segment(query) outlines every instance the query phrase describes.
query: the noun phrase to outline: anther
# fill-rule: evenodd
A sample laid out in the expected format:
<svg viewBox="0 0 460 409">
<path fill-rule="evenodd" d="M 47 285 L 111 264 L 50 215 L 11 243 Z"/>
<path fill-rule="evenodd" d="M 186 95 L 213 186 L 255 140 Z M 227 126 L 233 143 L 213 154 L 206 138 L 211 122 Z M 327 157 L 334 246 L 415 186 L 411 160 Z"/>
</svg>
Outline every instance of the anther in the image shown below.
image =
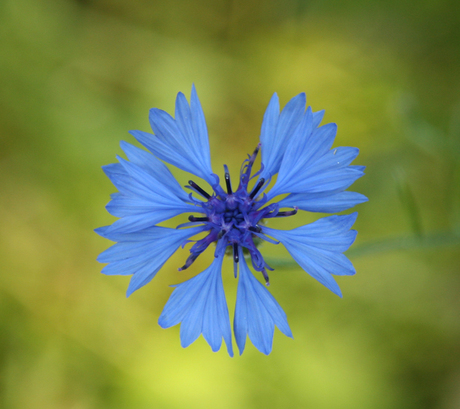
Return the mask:
<svg viewBox="0 0 460 409">
<path fill-rule="evenodd" d="M 263 269 L 262 272 L 263 276 L 265 280 L 266 285 L 268 286 L 270 285 L 269 280 L 268 274 L 267 273 L 265 269 Z"/>
<path fill-rule="evenodd" d="M 230 196 L 232 193 L 232 189 L 231 184 L 229 171 L 227 165 L 224 165 L 225 175 L 225 179 L 227 190 L 227 192 Z"/>
<path fill-rule="evenodd" d="M 254 163 L 258 153 L 260 149 L 261 144 L 259 143 L 253 153 L 249 158 L 247 161 L 247 164 L 243 167 L 244 171 L 244 174 L 242 170 L 241 179 L 241 185 L 245 186 L 246 187 L 249 180 L 252 169 L 252 167 Z"/>
<path fill-rule="evenodd" d="M 263 178 L 261 178 L 253 190 L 250 194 L 249 196 L 252 200 L 254 198 L 261 188 L 265 182 L 265 179 Z"/>
<path fill-rule="evenodd" d="M 195 217 L 192 215 L 188 217 L 188 220 L 192 222 L 205 222 L 209 221 L 209 218 L 207 217 Z"/>
<path fill-rule="evenodd" d="M 178 269 L 178 271 L 182 271 L 188 268 L 195 261 L 199 254 L 191 254 L 187 259 L 185 265 Z"/>
<path fill-rule="evenodd" d="M 259 143 L 255 149 L 252 155 L 249 160 L 249 165 L 252 165 L 254 162 L 257 156 L 260 149 L 261 144 Z"/>
<path fill-rule="evenodd" d="M 233 258 L 235 263 L 238 263 L 239 261 L 238 249 L 238 245 L 237 243 L 233 243 Z"/>
<path fill-rule="evenodd" d="M 262 228 L 259 226 L 250 226 L 248 229 L 248 230 L 256 233 L 260 233 L 262 232 Z"/>
<path fill-rule="evenodd" d="M 294 215 L 298 212 L 298 208 L 296 207 L 295 206 L 294 210 L 288 211 L 279 212 L 273 217 L 285 217 Z"/>
<path fill-rule="evenodd" d="M 200 194 L 207 199 L 211 198 L 211 195 L 210 195 L 200 187 L 194 182 L 191 180 L 188 181 L 188 182 L 191 188 L 192 188 L 198 192 Z"/>
</svg>

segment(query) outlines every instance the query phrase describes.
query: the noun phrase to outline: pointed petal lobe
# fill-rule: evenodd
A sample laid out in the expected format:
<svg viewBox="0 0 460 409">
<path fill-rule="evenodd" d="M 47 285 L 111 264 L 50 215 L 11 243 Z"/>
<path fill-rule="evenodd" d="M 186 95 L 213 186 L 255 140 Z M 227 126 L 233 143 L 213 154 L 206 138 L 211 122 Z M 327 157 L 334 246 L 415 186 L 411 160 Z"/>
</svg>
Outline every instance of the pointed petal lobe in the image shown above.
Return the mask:
<svg viewBox="0 0 460 409">
<path fill-rule="evenodd" d="M 202 108 L 194 87 L 193 86 L 190 106 L 183 94 L 179 93 L 176 100 L 176 119 L 172 118 L 169 114 L 162 110 L 154 108 L 150 110 L 150 123 L 154 134 L 138 131 L 129 132 L 143 145 L 156 156 L 162 160 L 190 173 L 202 178 L 212 185 L 215 181 L 211 166 L 207 129 Z"/>
<path fill-rule="evenodd" d="M 289 327 L 286 315 L 275 299 L 269 292 L 264 285 L 256 279 L 249 269 L 244 258 L 243 252 L 240 248 L 240 275 L 238 285 L 234 322 L 234 331 L 237 344 L 241 355 L 244 351 L 247 335 L 258 350 L 267 355 L 271 352 L 275 325 L 287 336 L 292 337 L 292 333 Z"/>
<path fill-rule="evenodd" d="M 176 286 L 163 310 L 158 322 L 163 329 L 182 323 L 180 333 L 182 346 L 187 347 L 196 340 L 201 333 L 209 344 L 214 352 L 220 349 L 223 337 L 226 344 L 229 355 L 233 355 L 229 315 L 222 282 L 221 269 L 223 257 L 218 257 L 213 262 L 210 267 L 191 279 Z"/>
<path fill-rule="evenodd" d="M 176 250 L 188 239 L 204 230 L 203 226 L 186 229 L 174 229 L 156 226 L 140 232 L 123 234 L 115 233 L 102 228 L 95 231 L 102 236 L 118 242 L 111 247 L 100 254 L 98 258 L 98 262 L 111 263 L 103 269 L 102 272 L 109 275 L 129 275 L 134 274 L 128 287 L 127 296 L 151 280 Z"/>
<path fill-rule="evenodd" d="M 263 227 L 262 232 L 271 236 L 280 241 L 286 248 L 298 264 L 309 274 L 337 295 L 341 296 L 341 292 L 332 275 L 352 275 L 356 273 L 351 263 L 342 253 L 348 249 L 354 241 L 356 236 L 356 231 L 349 230 L 356 219 L 357 213 L 344 216 L 332 216 L 320 219 L 313 223 L 290 230 L 284 231 Z"/>
</svg>

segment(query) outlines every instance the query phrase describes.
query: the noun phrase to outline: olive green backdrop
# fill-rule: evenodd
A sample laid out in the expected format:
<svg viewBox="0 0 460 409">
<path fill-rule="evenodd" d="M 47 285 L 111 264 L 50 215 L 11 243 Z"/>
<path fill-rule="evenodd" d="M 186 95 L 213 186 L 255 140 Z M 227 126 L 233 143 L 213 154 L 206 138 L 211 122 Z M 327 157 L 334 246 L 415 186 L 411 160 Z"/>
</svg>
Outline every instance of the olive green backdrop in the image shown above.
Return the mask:
<svg viewBox="0 0 460 409">
<path fill-rule="evenodd" d="M 89 0 L 1 0 L 0 11 L 0 407 L 7 409 L 279 408 L 352 409 L 460 408 L 460 9 L 457 1 L 427 0 L 349 1 L 259 0 L 207 1 Z M 188 96 L 193 82 L 196 86 L 207 118 L 214 170 L 221 175 L 226 162 L 235 178 L 243 159 L 257 144 L 263 114 L 273 92 L 278 92 L 282 105 L 303 90 L 314 110 L 326 109 L 325 121 L 338 123 L 336 146 L 357 146 L 362 150 L 355 163 L 367 166 L 366 174 L 352 189 L 368 195 L 369 202 L 358 206 L 358 239 L 348 254 L 357 269 L 356 277 L 337 277 L 345 297 L 340 299 L 289 262 L 287 251 L 267 243 L 262 250 L 279 266 L 271 275 L 271 291 L 287 313 L 294 341 L 276 331 L 272 355 L 266 357 L 249 344 L 241 357 L 229 358 L 224 348 L 215 354 L 201 337 L 186 350 L 180 347 L 179 326 L 163 331 L 156 322 L 171 290 L 168 286 L 194 276 L 211 262 L 212 251 L 201 257 L 189 271 L 177 272 L 187 256 L 186 249 L 173 256 L 153 281 L 127 299 L 125 295 L 129 277 L 104 277 L 95 257 L 111 243 L 92 232 L 94 228 L 114 222 L 103 208 L 114 189 L 100 167 L 115 160 L 121 138 L 134 143 L 128 129 L 149 131 L 148 110 L 155 106 L 173 113 L 175 96 L 180 90 Z M 232 316 L 236 285 L 229 263 L 224 263 L 224 283 Z M 318 215 L 299 214 L 275 225 L 285 229 L 314 220 Z M 175 173 L 184 184 L 188 175 Z"/>
</svg>

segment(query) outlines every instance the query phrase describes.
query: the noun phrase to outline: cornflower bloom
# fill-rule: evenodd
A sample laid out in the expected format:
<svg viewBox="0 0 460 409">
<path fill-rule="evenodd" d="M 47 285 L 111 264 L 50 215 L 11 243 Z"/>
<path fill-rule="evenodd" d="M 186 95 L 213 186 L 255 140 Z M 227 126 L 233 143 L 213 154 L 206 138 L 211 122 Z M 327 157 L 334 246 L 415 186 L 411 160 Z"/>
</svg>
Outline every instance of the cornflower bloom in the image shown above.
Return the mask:
<svg viewBox="0 0 460 409">
<path fill-rule="evenodd" d="M 120 218 L 111 225 L 95 229 L 98 234 L 117 243 L 99 255 L 98 261 L 109 264 L 101 271 L 108 275 L 132 275 L 127 292 L 127 296 L 149 282 L 178 248 L 190 242 L 193 236 L 206 231 L 206 235 L 191 246 L 189 256 L 180 270 L 187 269 L 211 243 L 215 243 L 214 260 L 206 270 L 175 287 L 159 318 L 159 326 L 166 328 L 181 323 L 180 334 L 182 347 L 187 347 L 202 334 L 214 351 L 219 350 L 224 339 L 229 355 L 233 356 L 230 320 L 222 281 L 221 268 L 225 253 L 232 255 L 235 277 L 239 276 L 233 327 L 236 342 L 241 355 L 248 336 L 257 349 L 267 355 L 271 352 L 275 325 L 287 336 L 292 337 L 285 313 L 267 289 L 252 273 L 245 257 L 268 286 L 269 282 L 268 270 L 272 270 L 258 249 L 258 243 L 265 241 L 276 244 L 282 243 L 297 263 L 309 274 L 337 295 L 342 295 L 332 275 L 351 275 L 355 273 L 353 265 L 343 254 L 355 240 L 356 232 L 350 229 L 358 214 L 325 217 L 292 230 L 278 230 L 265 226 L 268 219 L 294 216 L 299 210 L 326 213 L 340 212 L 368 199 L 363 195 L 345 190 L 363 174 L 364 166 L 349 165 L 358 154 L 358 149 L 349 147 L 331 148 L 336 132 L 336 124 L 319 126 L 325 111 L 312 112 L 303 93 L 291 99 L 281 112 L 277 95 L 273 95 L 264 116 L 259 143 L 253 153 L 244 161 L 237 184 L 232 183 L 228 169 L 224 164 L 224 187 L 220 187 L 218 175 L 212 172 L 206 122 L 196 91 L 192 86 L 190 105 L 181 92 L 176 99 L 175 119 L 161 109 L 151 109 L 149 119 L 154 134 L 138 131 L 129 132 L 151 153 L 122 141 L 121 146 L 129 160 L 117 157 L 119 162 L 102 168 L 117 188 L 106 208 L 110 214 Z M 185 192 L 163 162 L 169 163 L 206 181 L 210 187 L 199 185 L 191 179 L 186 187 L 191 193 Z M 192 213 L 186 222 L 175 229 L 159 226 L 161 222 L 184 213 Z M 261 156 L 261 169 L 253 174 L 253 166 L 259 152 Z M 274 175 L 277 179 L 269 191 L 265 192 Z M 285 197 L 276 202 L 279 194 Z"/>
</svg>

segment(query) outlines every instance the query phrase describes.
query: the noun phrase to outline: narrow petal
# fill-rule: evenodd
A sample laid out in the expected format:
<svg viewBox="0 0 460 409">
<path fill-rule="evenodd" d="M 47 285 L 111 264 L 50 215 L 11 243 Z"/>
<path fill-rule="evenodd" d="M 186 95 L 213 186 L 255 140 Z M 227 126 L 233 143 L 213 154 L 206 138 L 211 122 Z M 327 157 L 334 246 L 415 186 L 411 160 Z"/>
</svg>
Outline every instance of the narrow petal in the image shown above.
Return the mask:
<svg viewBox="0 0 460 409">
<path fill-rule="evenodd" d="M 325 213 L 334 213 L 343 211 L 353 207 L 358 204 L 368 201 L 367 197 L 359 193 L 347 191 L 330 192 L 326 192 L 290 194 L 290 195 L 278 202 L 280 208 L 285 207 L 297 207 L 305 211 Z"/>
<path fill-rule="evenodd" d="M 343 168 L 330 169 L 314 174 L 310 174 L 306 171 L 303 175 L 305 179 L 296 178 L 297 185 L 293 185 L 294 177 L 289 185 L 293 189 L 286 188 L 287 192 L 295 193 L 312 192 L 322 192 L 329 191 L 344 190 L 351 186 L 356 180 L 364 175 L 363 171 L 357 167 L 353 166 L 341 167 Z"/>
<path fill-rule="evenodd" d="M 180 202 L 172 189 L 168 186 L 158 182 L 158 180 L 146 171 L 139 166 L 131 162 L 127 161 L 122 158 L 118 157 L 121 164 L 130 178 L 131 182 L 136 184 L 148 191 L 148 197 L 163 197 L 175 200 L 179 203 Z"/>
<path fill-rule="evenodd" d="M 299 140 L 304 139 L 308 136 L 304 132 L 296 137 L 301 123 L 307 119 L 310 130 L 315 130 L 320 123 L 324 115 L 324 110 L 319 111 L 310 115 L 308 119 L 305 117 L 306 95 L 302 93 L 291 99 L 286 105 L 280 114 L 279 100 L 276 92 L 272 97 L 265 113 L 261 129 L 260 139 L 262 146 L 262 161 L 264 168 L 259 176 L 268 179 L 272 177 L 279 172 L 283 159 L 289 148 L 297 150 Z M 307 111 L 311 112 L 310 106 Z"/>
<path fill-rule="evenodd" d="M 174 229 L 156 226 L 140 232 L 124 234 L 118 233 L 113 233 L 104 228 L 97 229 L 96 232 L 102 236 L 118 242 L 111 247 L 100 254 L 97 260 L 104 263 L 109 262 L 110 264 L 103 269 L 102 272 L 109 275 L 129 275 L 134 274 L 128 287 L 127 296 L 151 280 L 176 250 L 191 237 L 203 231 L 206 227 L 202 226 L 186 229 Z"/>
<path fill-rule="evenodd" d="M 165 164 L 150 153 L 134 146 L 124 141 L 121 141 L 120 145 L 127 156 L 130 162 L 140 167 L 155 179 L 157 183 L 164 185 L 183 201 L 189 201 L 188 195 L 182 188 Z"/>
<path fill-rule="evenodd" d="M 195 139 L 199 147 L 199 150 L 201 154 L 201 159 L 206 169 L 211 169 L 210 153 L 209 141 L 207 127 L 203 110 L 196 91 L 195 85 L 193 83 L 192 87 L 190 103 L 192 124 L 193 132 L 196 138 Z"/>
<path fill-rule="evenodd" d="M 354 267 L 351 263 L 342 253 L 348 249 L 354 241 L 356 236 L 356 231 L 349 230 L 356 219 L 357 213 L 344 216 L 332 216 L 320 219 L 313 223 L 291 230 L 286 231 L 271 229 L 266 227 L 262 227 L 262 232 L 271 236 L 280 241 L 286 248 L 298 264 L 309 274 L 336 294 L 341 296 L 340 290 L 332 275 L 351 275 L 355 273 Z"/>
<path fill-rule="evenodd" d="M 226 344 L 229 355 L 233 355 L 229 315 L 222 282 L 221 269 L 223 257 L 219 257 L 214 260 L 210 267 L 191 279 L 176 286 L 163 310 L 158 322 L 162 328 L 168 328 L 181 322 L 181 345 L 186 347 L 195 341 L 201 333 L 211 347 L 214 352 L 220 349 L 223 337 Z"/>
<path fill-rule="evenodd" d="M 258 350 L 267 355 L 271 352 L 275 325 L 287 336 L 292 337 L 292 333 L 289 327 L 286 315 L 275 299 L 269 292 L 264 285 L 256 279 L 249 269 L 244 258 L 243 252 L 240 248 L 240 273 L 238 286 L 234 320 L 234 331 L 237 344 L 241 355 L 244 351 L 247 335 Z"/>
<path fill-rule="evenodd" d="M 159 181 L 141 167 L 119 157 L 120 163 L 106 166 L 103 169 L 112 182 L 117 188 L 122 195 L 115 195 L 115 199 L 126 197 L 135 198 L 148 201 L 158 202 L 166 204 L 171 204 L 175 207 L 182 207 L 185 203 L 170 186 Z M 188 197 L 180 194 L 183 198 L 187 197 L 187 201 L 189 201 Z"/>
<path fill-rule="evenodd" d="M 145 256 L 149 252 L 146 250 L 150 250 L 149 246 L 151 246 L 151 241 L 140 242 L 134 242 L 120 242 L 113 245 L 103 252 L 97 257 L 97 261 L 103 263 L 108 263 L 121 260 L 128 259 L 135 257 Z"/>
<path fill-rule="evenodd" d="M 176 101 L 176 119 L 172 118 L 169 114 L 162 110 L 154 108 L 150 110 L 150 123 L 154 134 L 137 131 L 130 132 L 136 139 L 156 156 L 164 161 L 204 179 L 212 185 L 215 181 L 212 171 L 207 130 L 203 112 L 195 88 L 193 86 L 190 107 L 183 93 L 178 94 Z"/>
<path fill-rule="evenodd" d="M 279 104 L 278 97 L 275 93 L 270 101 L 266 111 L 262 125 L 260 139 L 262 146 L 262 161 L 264 165 L 264 169 L 260 176 L 267 179 L 274 175 L 278 172 L 284 152 L 293 133 L 302 118 L 304 112 L 306 103 L 306 95 L 302 93 L 291 99 L 286 105 L 279 115 Z"/>
<path fill-rule="evenodd" d="M 325 165 L 326 160 L 319 160 L 310 164 L 301 163 L 302 167 L 297 165 L 301 162 L 292 162 L 296 164 L 287 173 L 282 175 L 282 180 L 280 177 L 267 196 L 269 200 L 280 194 L 287 193 L 298 193 L 302 194 L 307 193 L 337 193 L 346 189 L 358 179 L 363 176 L 365 167 L 352 165 L 348 166 L 347 162 L 336 162 L 330 166 Z"/>
<path fill-rule="evenodd" d="M 291 143 L 286 151 L 281 164 L 278 178 L 274 186 L 268 195 L 270 199 L 282 193 L 293 193 L 295 192 L 289 189 L 293 186 L 297 189 L 295 193 L 298 193 L 300 184 L 308 184 L 310 175 L 319 173 L 315 171 L 320 167 L 315 165 L 325 155 L 329 152 L 334 140 L 338 127 L 334 124 L 328 124 L 316 129 L 313 128 L 313 114 L 309 108 L 302 121 L 295 132 Z"/>
<path fill-rule="evenodd" d="M 152 212 L 152 205 L 151 201 L 128 197 L 123 195 L 120 195 L 113 198 L 106 206 L 107 211 L 111 214 L 116 217 L 120 217 L 131 216 L 146 213 Z"/>
<path fill-rule="evenodd" d="M 321 122 L 324 116 L 325 112 L 325 110 L 321 110 L 314 113 L 313 114 L 313 128 L 317 128 Z"/>
<path fill-rule="evenodd" d="M 269 103 L 265 112 L 261 128 L 260 139 L 262 147 L 261 151 L 262 157 L 262 161 L 266 169 L 267 169 L 266 174 L 270 174 L 275 168 L 274 163 L 275 161 L 276 145 L 279 141 L 276 137 L 276 130 L 280 112 L 279 99 L 276 93 L 274 93 Z"/>
<path fill-rule="evenodd" d="M 197 207 L 183 200 L 189 200 L 187 195 L 179 188 L 177 182 L 172 182 L 172 186 L 164 183 L 173 177 L 165 169 L 151 161 L 152 166 L 141 166 L 136 164 L 144 154 L 128 148 L 129 155 L 134 156 L 135 162 L 129 162 L 119 157 L 120 163 L 103 168 L 120 193 L 113 196 L 106 209 L 113 215 L 121 218 L 108 227 L 108 231 L 129 233 L 148 228 L 158 223 L 183 213 L 197 211 Z M 163 181 L 157 180 L 163 176 Z"/>
<path fill-rule="evenodd" d="M 166 205 L 159 206 L 158 204 L 151 208 L 151 211 L 127 216 L 121 218 L 108 227 L 108 232 L 115 233 L 132 233 L 136 231 L 139 231 L 150 228 L 161 222 L 169 219 L 183 213 L 193 211 L 193 207 L 191 205 L 175 208 L 171 208 Z"/>
</svg>

